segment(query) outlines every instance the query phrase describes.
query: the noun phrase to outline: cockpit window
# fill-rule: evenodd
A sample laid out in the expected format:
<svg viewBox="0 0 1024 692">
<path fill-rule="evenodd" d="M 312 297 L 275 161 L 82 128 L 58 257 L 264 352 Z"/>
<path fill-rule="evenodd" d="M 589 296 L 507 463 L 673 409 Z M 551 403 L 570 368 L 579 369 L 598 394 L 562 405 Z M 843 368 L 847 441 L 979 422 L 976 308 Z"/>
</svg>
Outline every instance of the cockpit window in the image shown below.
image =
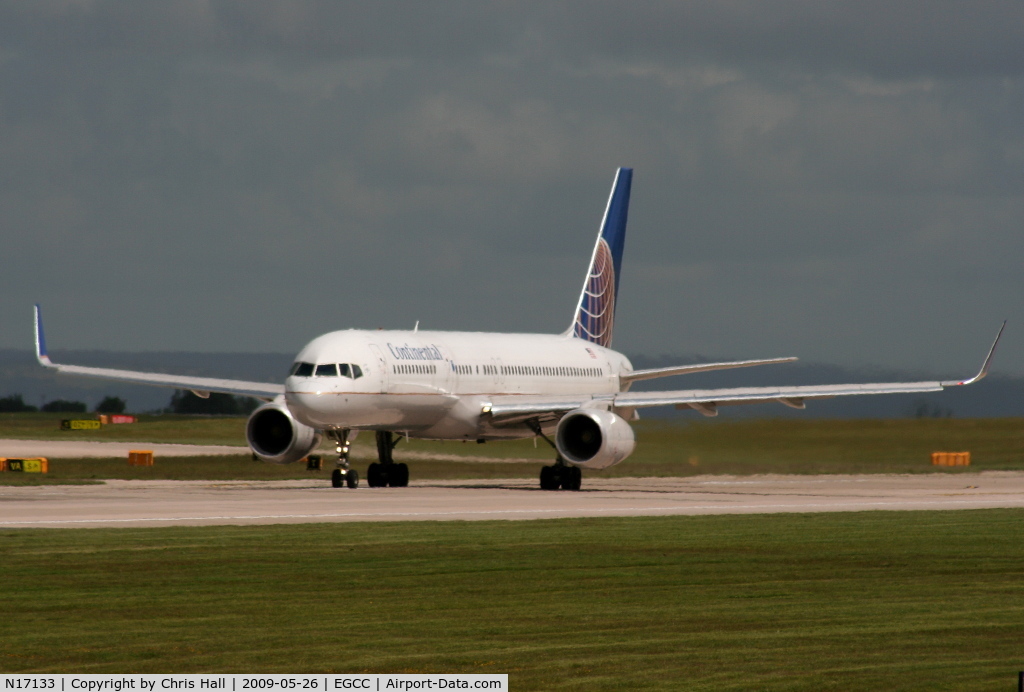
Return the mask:
<svg viewBox="0 0 1024 692">
<path fill-rule="evenodd" d="M 359 365 L 352 364 L 352 377 L 357 379 L 363 376 L 363 372 Z"/>
<path fill-rule="evenodd" d="M 293 376 L 304 377 L 310 377 L 313 375 L 314 367 L 313 363 L 303 362 L 297 362 L 293 368 L 292 373 Z"/>
<path fill-rule="evenodd" d="M 321 364 L 316 366 L 315 376 L 319 377 L 338 377 L 338 372 L 336 364 L 330 363 L 332 364 Z"/>
<path fill-rule="evenodd" d="M 350 365 L 346 363 L 337 365 L 341 376 L 346 377 L 352 377 L 350 369 Z"/>
</svg>

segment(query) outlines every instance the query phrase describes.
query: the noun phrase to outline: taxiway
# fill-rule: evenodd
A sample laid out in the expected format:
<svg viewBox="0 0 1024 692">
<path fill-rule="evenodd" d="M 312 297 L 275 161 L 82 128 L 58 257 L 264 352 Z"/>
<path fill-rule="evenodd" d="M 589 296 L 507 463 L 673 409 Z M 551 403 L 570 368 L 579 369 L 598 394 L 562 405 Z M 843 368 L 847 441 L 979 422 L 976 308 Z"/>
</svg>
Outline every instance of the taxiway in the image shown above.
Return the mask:
<svg viewBox="0 0 1024 692">
<path fill-rule="evenodd" d="M 985 472 L 844 476 L 703 476 L 684 478 L 585 478 L 582 492 L 541 491 L 534 480 L 413 481 L 408 488 L 333 489 L 322 480 L 276 481 L 148 481 L 112 480 L 96 485 L 0 486 L 0 527 L 103 527 L 446 520 L 511 520 L 576 517 L 892 510 L 943 510 L 1024 507 L 1024 472 Z"/>
</svg>

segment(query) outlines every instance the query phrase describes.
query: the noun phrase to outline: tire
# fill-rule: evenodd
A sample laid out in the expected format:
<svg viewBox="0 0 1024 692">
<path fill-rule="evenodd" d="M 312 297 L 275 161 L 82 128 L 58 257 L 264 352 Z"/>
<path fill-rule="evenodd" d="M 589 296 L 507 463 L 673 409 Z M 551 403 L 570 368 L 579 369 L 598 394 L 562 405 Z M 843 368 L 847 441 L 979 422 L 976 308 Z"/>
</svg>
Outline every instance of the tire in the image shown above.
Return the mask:
<svg viewBox="0 0 1024 692">
<path fill-rule="evenodd" d="M 387 483 L 387 474 L 386 469 L 382 464 L 375 462 L 370 464 L 367 470 L 367 482 L 370 488 L 381 487 L 386 487 Z"/>
<path fill-rule="evenodd" d="M 341 488 L 343 485 L 343 477 L 340 469 L 334 469 L 331 475 L 331 481 L 332 487 L 337 488 Z"/>
<path fill-rule="evenodd" d="M 392 463 L 386 467 L 387 471 L 387 479 L 389 487 L 408 487 L 409 473 L 407 464 L 403 463 Z"/>
<path fill-rule="evenodd" d="M 540 486 L 542 490 L 557 490 L 559 487 L 559 480 L 556 468 L 553 466 L 545 466 L 541 468 L 540 477 Z"/>
<path fill-rule="evenodd" d="M 358 472 L 354 469 L 350 469 L 346 475 L 345 480 L 346 484 L 349 489 L 354 489 L 358 488 L 359 484 L 359 476 Z"/>
<path fill-rule="evenodd" d="M 562 469 L 562 480 L 561 487 L 566 490 L 576 491 L 580 490 L 582 482 L 582 473 L 580 467 L 569 466 Z"/>
</svg>

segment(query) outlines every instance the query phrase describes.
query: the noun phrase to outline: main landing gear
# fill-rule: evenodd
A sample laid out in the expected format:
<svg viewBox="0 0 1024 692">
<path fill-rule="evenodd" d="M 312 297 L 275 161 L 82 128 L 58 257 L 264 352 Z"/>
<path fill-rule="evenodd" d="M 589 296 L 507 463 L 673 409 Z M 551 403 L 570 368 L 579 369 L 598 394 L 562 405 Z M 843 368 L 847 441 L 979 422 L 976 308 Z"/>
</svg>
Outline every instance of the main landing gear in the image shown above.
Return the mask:
<svg viewBox="0 0 1024 692">
<path fill-rule="evenodd" d="M 567 465 L 559 456 L 554 465 L 542 467 L 540 474 L 540 488 L 546 490 L 572 490 L 577 491 L 581 489 L 582 475 L 580 467 Z"/>
<path fill-rule="evenodd" d="M 525 424 L 538 436 L 547 442 L 550 446 L 556 450 L 556 460 L 554 464 L 542 467 L 540 474 L 540 487 L 544 490 L 557 490 L 561 489 L 577 491 L 581 489 L 582 479 L 582 473 L 579 467 L 567 464 L 558 452 L 555 444 L 544 434 L 538 420 L 530 419 Z"/>
<path fill-rule="evenodd" d="M 367 481 L 370 487 L 408 487 L 409 471 L 406 463 L 395 463 L 392 456 L 393 450 L 401 438 L 396 438 L 391 431 L 377 431 L 376 438 L 379 461 L 370 464 L 367 470 Z"/>
<path fill-rule="evenodd" d="M 336 488 L 347 487 L 351 489 L 357 488 L 359 484 L 359 474 L 355 469 L 351 468 L 349 463 L 350 443 L 349 438 L 350 430 L 346 429 L 340 432 L 336 431 L 331 431 L 327 434 L 337 442 L 336 450 L 339 456 L 336 467 L 331 475 L 332 487 Z"/>
</svg>

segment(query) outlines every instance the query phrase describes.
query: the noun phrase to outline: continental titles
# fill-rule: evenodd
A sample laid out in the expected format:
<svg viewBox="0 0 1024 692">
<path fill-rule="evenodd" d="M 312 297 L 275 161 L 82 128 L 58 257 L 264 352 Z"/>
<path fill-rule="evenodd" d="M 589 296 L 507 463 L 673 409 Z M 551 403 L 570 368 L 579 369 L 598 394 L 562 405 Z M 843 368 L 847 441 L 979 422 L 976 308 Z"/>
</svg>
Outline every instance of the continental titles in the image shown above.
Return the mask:
<svg viewBox="0 0 1024 692">
<path fill-rule="evenodd" d="M 411 346 L 407 344 L 403 346 L 396 346 L 388 341 L 387 346 L 392 356 L 398 360 L 444 360 L 440 350 L 436 345 L 421 347 Z"/>
</svg>

